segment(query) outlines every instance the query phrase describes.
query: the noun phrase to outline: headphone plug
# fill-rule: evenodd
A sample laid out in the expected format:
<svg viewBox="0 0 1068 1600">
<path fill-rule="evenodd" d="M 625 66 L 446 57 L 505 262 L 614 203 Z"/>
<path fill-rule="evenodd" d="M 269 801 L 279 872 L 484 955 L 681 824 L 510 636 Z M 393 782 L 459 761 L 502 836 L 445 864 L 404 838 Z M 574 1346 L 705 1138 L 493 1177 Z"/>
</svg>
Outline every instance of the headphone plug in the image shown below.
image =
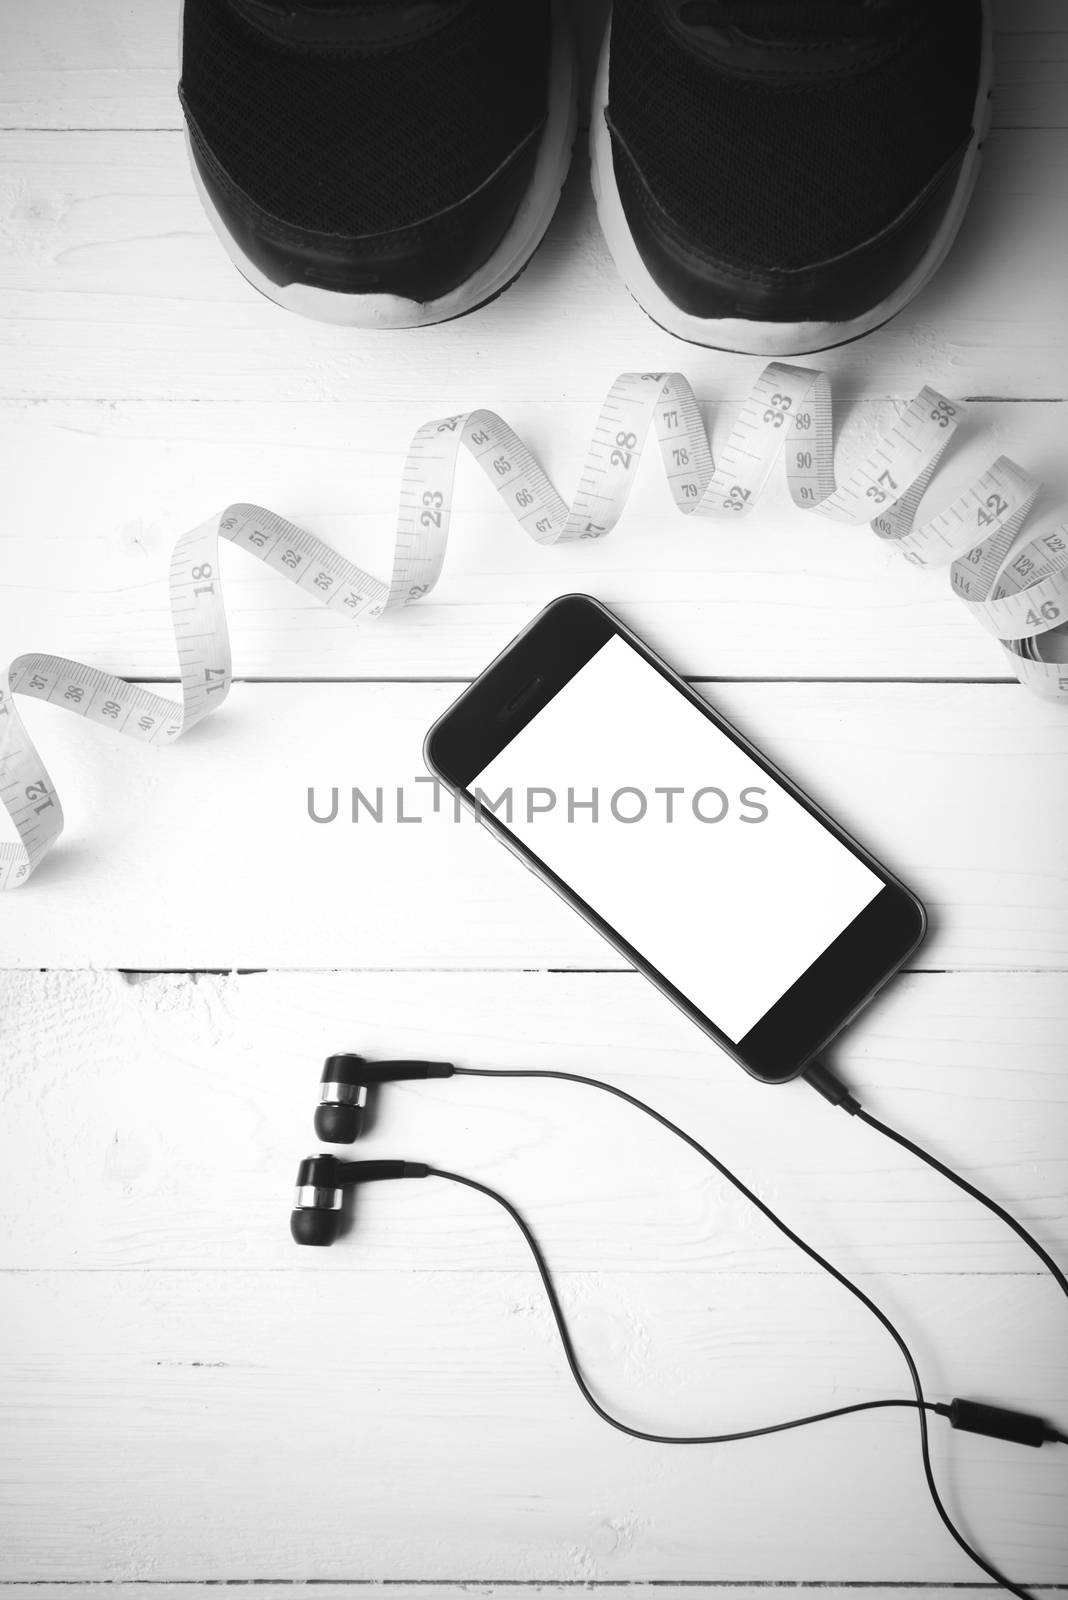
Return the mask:
<svg viewBox="0 0 1068 1600">
<path fill-rule="evenodd" d="M 1047 1442 L 1068 1443 L 1068 1437 L 1038 1417 L 1015 1411 L 978 1402 L 955 1398 L 948 1406 L 940 1405 L 935 1408 L 941 1414 L 946 1416 L 954 1429 L 1038 1448 Z"/>
<path fill-rule="evenodd" d="M 802 1074 L 803 1079 L 807 1082 L 829 1103 L 846 1111 L 851 1115 L 855 1115 L 861 1109 L 860 1104 L 844 1085 L 822 1062 L 817 1060 L 811 1063 Z"/>
</svg>

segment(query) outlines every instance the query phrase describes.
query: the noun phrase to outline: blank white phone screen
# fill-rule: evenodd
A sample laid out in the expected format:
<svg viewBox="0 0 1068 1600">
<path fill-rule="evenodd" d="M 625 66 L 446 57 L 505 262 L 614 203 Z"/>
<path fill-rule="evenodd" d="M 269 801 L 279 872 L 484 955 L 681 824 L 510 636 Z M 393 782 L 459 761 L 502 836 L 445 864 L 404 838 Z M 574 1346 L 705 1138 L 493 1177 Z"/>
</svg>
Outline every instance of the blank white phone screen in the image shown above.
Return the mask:
<svg viewBox="0 0 1068 1600">
<path fill-rule="evenodd" d="M 612 636 L 468 785 L 506 827 L 732 1042 L 738 1043 L 881 891 L 885 884 L 620 636 Z"/>
</svg>

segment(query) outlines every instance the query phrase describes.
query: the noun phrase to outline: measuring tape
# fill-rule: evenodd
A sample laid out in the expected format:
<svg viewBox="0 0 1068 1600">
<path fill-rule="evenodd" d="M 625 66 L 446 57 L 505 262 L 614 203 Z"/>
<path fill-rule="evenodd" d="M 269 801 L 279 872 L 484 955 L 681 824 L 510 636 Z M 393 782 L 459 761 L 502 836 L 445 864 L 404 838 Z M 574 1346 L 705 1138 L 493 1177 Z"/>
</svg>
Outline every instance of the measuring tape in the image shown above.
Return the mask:
<svg viewBox="0 0 1068 1600">
<path fill-rule="evenodd" d="M 231 658 L 219 576 L 219 537 L 256 556 L 327 607 L 354 619 L 371 617 L 429 594 L 442 570 L 451 515 L 456 462 L 461 445 L 474 456 L 516 521 L 539 544 L 603 537 L 615 525 L 625 506 L 650 427 L 654 427 L 672 497 L 682 514 L 730 519 L 749 513 L 780 454 L 795 506 L 850 525 L 866 524 L 916 565 L 949 561 L 952 587 L 977 621 L 1001 641 L 1020 680 L 1039 695 L 1068 701 L 1068 525 L 1015 546 L 1039 485 L 1009 459 L 1001 456 L 967 492 L 930 520 L 917 521 L 918 507 L 957 424 L 958 407 L 926 386 L 907 406 L 863 462 L 839 485 L 835 478 L 831 394 L 826 374 L 776 362 L 766 367 L 738 417 L 717 463 L 688 380 L 678 373 L 623 374 L 614 382 L 602 408 L 570 510 L 519 437 L 497 414 L 483 409 L 426 423 L 415 434 L 404 466 L 392 577 L 388 585 L 364 572 L 312 534 L 261 508 L 238 503 L 180 538 L 171 557 L 170 600 L 181 671 L 181 704 L 101 671 L 61 657 L 30 654 L 13 661 L 0 696 L 0 793 L 20 841 L 0 845 L 0 889 L 24 884 L 64 826 L 60 800 L 13 702 L 16 693 L 41 699 L 147 744 L 170 745 L 224 701 L 231 682 Z"/>
</svg>

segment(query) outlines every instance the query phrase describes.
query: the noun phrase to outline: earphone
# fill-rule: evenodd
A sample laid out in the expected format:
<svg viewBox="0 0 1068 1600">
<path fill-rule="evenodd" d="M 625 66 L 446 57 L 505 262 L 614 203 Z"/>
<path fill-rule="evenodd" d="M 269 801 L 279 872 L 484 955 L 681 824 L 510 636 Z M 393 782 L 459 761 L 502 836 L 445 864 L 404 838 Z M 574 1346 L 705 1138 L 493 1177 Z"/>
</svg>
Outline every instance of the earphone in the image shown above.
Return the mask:
<svg viewBox="0 0 1068 1600">
<path fill-rule="evenodd" d="M 963 1398 L 936 1404 L 925 1397 L 917 1365 L 901 1332 L 865 1292 L 791 1229 L 764 1201 L 695 1138 L 638 1097 L 606 1081 L 556 1070 L 467 1068 L 444 1062 L 390 1061 L 372 1064 L 357 1054 L 337 1054 L 326 1059 L 314 1127 L 324 1142 L 352 1144 L 363 1134 L 369 1092 L 390 1081 L 462 1076 L 558 1079 L 609 1093 L 649 1116 L 701 1156 L 796 1246 L 863 1304 L 894 1340 L 908 1368 L 915 1398 L 865 1401 L 753 1429 L 718 1435 L 660 1435 L 635 1428 L 609 1413 L 595 1397 L 580 1366 L 547 1261 L 528 1222 L 505 1196 L 480 1181 L 423 1163 L 394 1160 L 347 1161 L 326 1152 L 308 1157 L 300 1164 L 291 1227 L 292 1237 L 301 1245 L 330 1246 L 339 1237 L 345 1192 L 371 1180 L 440 1178 L 477 1191 L 504 1208 L 527 1242 L 542 1282 L 572 1377 L 586 1402 L 610 1426 L 634 1438 L 664 1444 L 720 1444 L 793 1429 L 867 1410 L 908 1407 L 917 1413 L 924 1476 L 935 1510 L 955 1542 L 986 1575 L 1022 1600 L 1033 1600 L 1028 1591 L 1011 1581 L 970 1544 L 947 1512 L 934 1478 L 927 1427 L 928 1415 L 943 1415 L 954 1428 L 1035 1447 L 1051 1442 L 1068 1443 L 1068 1436 L 1036 1416 Z M 1036 1254 L 1068 1298 L 1068 1277 L 1032 1235 L 996 1202 L 922 1148 L 867 1113 L 846 1087 L 823 1063 L 814 1063 L 803 1076 L 823 1097 L 916 1155 L 1003 1220 Z"/>
<path fill-rule="evenodd" d="M 320 1103 L 315 1112 L 314 1126 L 317 1136 L 325 1143 L 349 1144 L 363 1133 L 369 1092 L 373 1087 L 389 1082 L 452 1076 L 455 1070 L 451 1064 L 419 1061 L 388 1061 L 372 1064 L 359 1055 L 350 1053 L 329 1056 L 326 1060 L 321 1078 Z"/>
<path fill-rule="evenodd" d="M 317 1154 L 302 1161 L 298 1170 L 297 1184 L 291 1220 L 291 1233 L 298 1245 L 326 1247 L 333 1244 L 339 1235 L 344 1190 L 369 1181 L 422 1177 L 429 1176 L 431 1168 L 423 1164 L 402 1161 L 374 1160 L 359 1162 L 343 1162 L 329 1154 Z"/>
</svg>

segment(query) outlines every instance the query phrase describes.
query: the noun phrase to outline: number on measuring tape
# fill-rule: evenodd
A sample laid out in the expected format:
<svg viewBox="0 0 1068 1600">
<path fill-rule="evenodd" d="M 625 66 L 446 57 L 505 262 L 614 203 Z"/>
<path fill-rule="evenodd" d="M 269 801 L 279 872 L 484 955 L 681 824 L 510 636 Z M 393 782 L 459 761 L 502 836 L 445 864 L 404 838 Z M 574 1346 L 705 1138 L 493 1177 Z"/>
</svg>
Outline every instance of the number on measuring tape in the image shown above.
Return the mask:
<svg viewBox="0 0 1068 1600">
<path fill-rule="evenodd" d="M 0 792 L 19 842 L 0 844 L 0 889 L 23 885 L 63 830 L 63 807 L 14 703 L 16 694 L 44 701 L 157 747 L 170 744 L 226 700 L 232 669 L 218 569 L 220 537 L 264 562 L 327 607 L 350 618 L 370 618 L 428 595 L 441 575 L 449 531 L 456 464 L 461 449 L 475 458 L 512 517 L 539 544 L 604 537 L 622 514 L 650 429 L 656 436 L 670 494 L 682 515 L 734 520 L 751 512 L 778 457 L 783 456 L 789 492 L 796 507 L 857 527 L 866 524 L 914 565 L 949 562 L 952 588 L 979 623 L 1001 641 L 1020 680 L 1039 694 L 1068 703 L 1068 527 L 1050 531 L 1016 547 L 1039 488 L 1016 464 L 1001 456 L 971 488 L 932 518 L 919 519 L 920 505 L 958 420 L 957 406 L 927 387 L 908 403 L 861 463 L 837 482 L 830 388 L 826 374 L 776 361 L 763 371 L 716 460 L 690 383 L 679 373 L 626 373 L 617 378 L 601 408 L 574 500 L 569 508 L 518 436 L 497 414 L 484 410 L 437 419 L 420 428 L 411 443 L 402 478 L 392 574 L 388 585 L 357 567 L 312 534 L 252 504 L 237 504 L 179 538 L 171 560 L 171 608 L 182 682 L 179 703 L 69 659 L 25 654 L 12 663 L 0 695 Z"/>
</svg>

